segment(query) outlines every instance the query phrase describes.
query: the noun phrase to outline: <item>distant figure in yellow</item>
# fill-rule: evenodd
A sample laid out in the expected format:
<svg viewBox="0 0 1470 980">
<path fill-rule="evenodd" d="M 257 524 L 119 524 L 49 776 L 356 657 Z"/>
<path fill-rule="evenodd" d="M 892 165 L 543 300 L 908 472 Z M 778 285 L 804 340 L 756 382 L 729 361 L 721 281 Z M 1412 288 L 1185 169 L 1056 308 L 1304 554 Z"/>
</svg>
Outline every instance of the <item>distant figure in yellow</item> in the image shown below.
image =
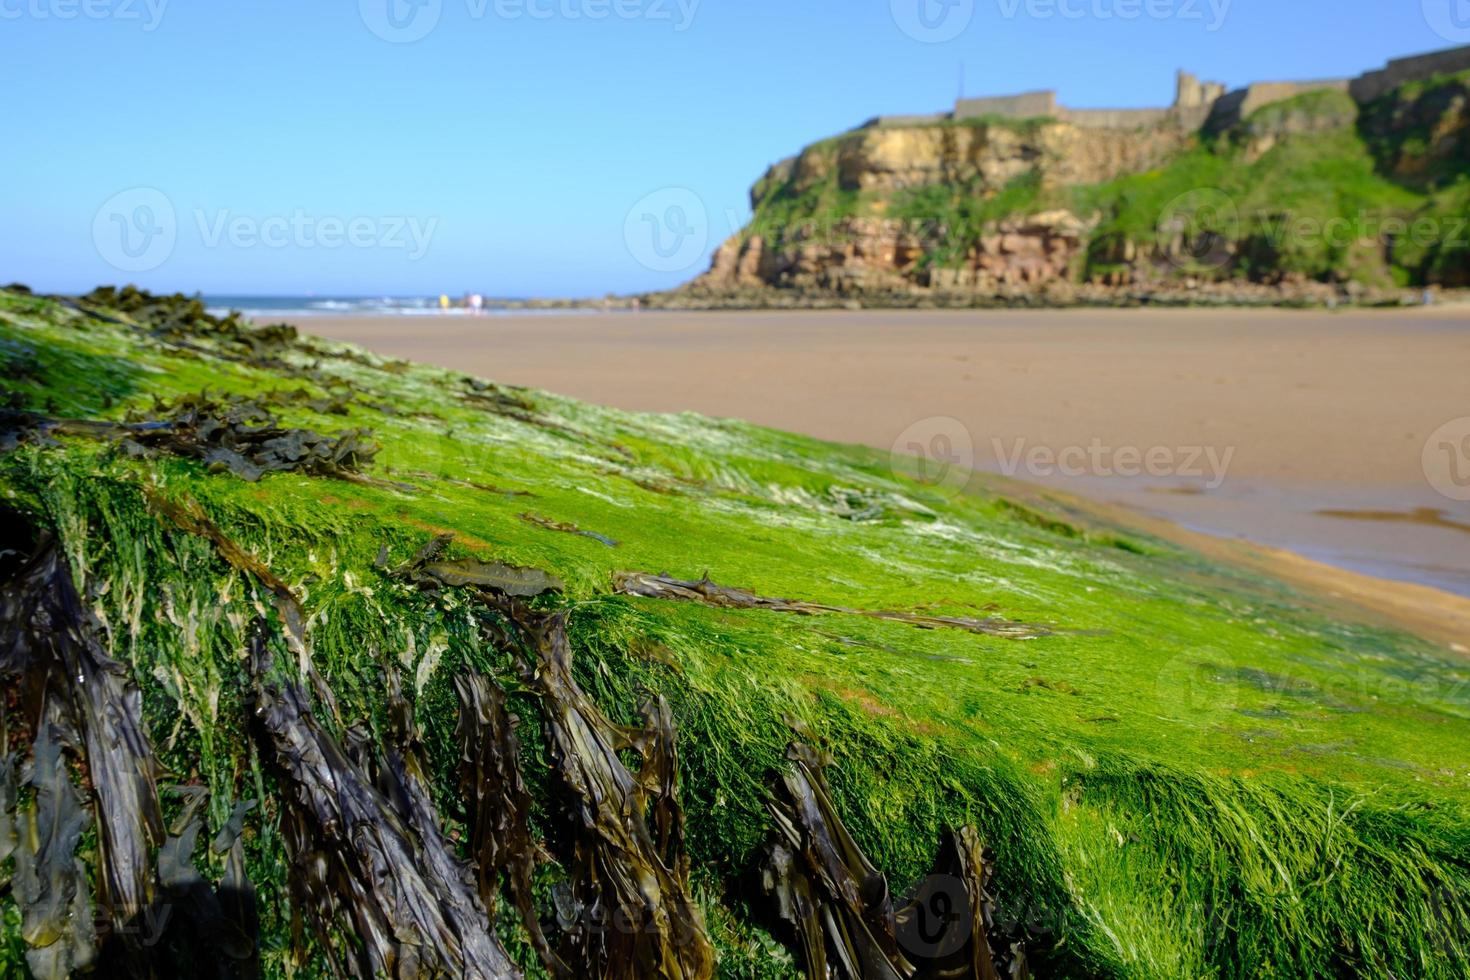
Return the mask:
<svg viewBox="0 0 1470 980">
<path fill-rule="evenodd" d="M 445 311 L 449 310 L 451 303 L 447 294 L 441 294 L 439 301 L 439 306 L 441 310 Z"/>
</svg>

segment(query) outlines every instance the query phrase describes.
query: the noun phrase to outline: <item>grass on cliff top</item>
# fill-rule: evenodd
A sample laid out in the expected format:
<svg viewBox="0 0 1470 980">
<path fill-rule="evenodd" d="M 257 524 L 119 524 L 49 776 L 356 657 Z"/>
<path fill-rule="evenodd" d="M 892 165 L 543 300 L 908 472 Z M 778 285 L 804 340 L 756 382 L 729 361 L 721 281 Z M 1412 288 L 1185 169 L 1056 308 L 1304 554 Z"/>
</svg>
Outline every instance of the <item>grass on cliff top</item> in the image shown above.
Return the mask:
<svg viewBox="0 0 1470 980">
<path fill-rule="evenodd" d="M 264 800 L 246 824 L 250 871 L 260 891 L 270 976 L 283 975 L 290 924 L 272 785 L 255 760 L 245 722 L 243 635 L 270 597 L 222 563 L 210 544 L 182 532 L 148 508 L 148 495 L 192 502 L 303 597 L 312 661 L 339 695 L 344 720 L 383 718 L 382 663 L 399 668 L 424 726 L 442 813 L 457 820 L 452 677 L 469 664 L 494 673 L 514 695 L 531 784 L 546 789 L 535 704 L 462 606 L 438 604 L 375 570 L 379 547 L 401 562 L 433 534 L 453 533 L 454 553 L 548 569 L 564 579 L 579 681 L 614 719 L 632 720 L 641 690 L 664 692 L 677 719 L 691 854 L 726 976 L 789 976 L 794 970 L 736 886 L 773 828 L 762 801 L 788 741 L 801 736 L 831 750 L 837 805 L 855 837 L 900 892 L 925 874 L 943 829 L 973 822 L 996 852 L 1002 915 L 1027 922 L 1041 977 L 1294 977 L 1340 975 L 1464 977 L 1470 960 L 1470 666 L 1404 634 L 1333 620 L 1290 591 L 1072 512 L 1066 504 L 978 476 L 960 493 L 920 481 L 906 461 L 731 421 L 615 412 L 538 392 L 500 391 L 530 403 L 539 425 L 471 404 L 462 376 L 317 341 L 272 371 L 169 347 L 127 324 L 94 320 L 48 299 L 0 291 L 0 374 L 14 404 L 53 415 L 107 419 L 194 392 L 334 391 L 354 398 L 346 417 L 283 407 L 285 421 L 322 431 L 369 426 L 382 447 L 367 485 L 281 473 L 252 484 L 180 459 L 135 460 L 92 440 L 23 447 L 0 457 L 4 503 L 55 531 L 106 628 L 109 647 L 144 690 L 148 731 L 173 780 L 208 787 L 212 834 L 237 798 Z M 609 577 L 617 570 L 661 572 L 848 608 L 995 616 L 1054 627 L 1055 635 L 1024 642 L 835 613 L 803 617 L 614 596 Z M 0 970 L 17 968 L 16 912 L 8 907 Z M 523 516 L 570 524 L 618 543 L 550 529 Z M 532 958 L 508 915 L 500 921 L 517 956 Z"/>
</svg>

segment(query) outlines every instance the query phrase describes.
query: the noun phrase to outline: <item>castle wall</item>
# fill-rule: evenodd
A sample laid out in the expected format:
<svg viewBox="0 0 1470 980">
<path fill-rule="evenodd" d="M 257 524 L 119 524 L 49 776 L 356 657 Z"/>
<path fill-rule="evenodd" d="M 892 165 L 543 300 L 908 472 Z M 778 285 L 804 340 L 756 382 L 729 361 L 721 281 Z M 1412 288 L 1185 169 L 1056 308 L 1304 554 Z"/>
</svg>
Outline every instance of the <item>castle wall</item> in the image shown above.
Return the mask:
<svg viewBox="0 0 1470 980">
<path fill-rule="evenodd" d="M 953 113 L 876 117 L 864 126 L 885 127 L 932 125 L 949 119 L 968 120 L 992 116 L 1014 119 L 1052 117 L 1086 129 L 1139 129 L 1172 123 L 1191 131 L 1207 125 L 1222 128 L 1238 123 L 1262 107 L 1310 92 L 1326 90 L 1347 92 L 1360 104 L 1370 103 L 1400 85 L 1437 75 L 1470 71 L 1470 46 L 1389 61 L 1385 68 L 1365 74 L 1356 79 L 1336 79 L 1257 83 L 1228 93 L 1222 84 L 1205 81 L 1185 71 L 1178 74 L 1175 106 L 1165 109 L 1072 109 L 1059 106 L 1055 91 L 1036 91 L 1007 96 L 957 100 Z"/>
<path fill-rule="evenodd" d="M 1059 108 L 1056 113 L 1057 118 L 1082 128 L 1097 129 L 1134 129 L 1156 126 L 1170 120 L 1174 115 L 1171 109 L 1075 109 Z"/>
<path fill-rule="evenodd" d="M 1058 115 L 1056 91 L 1037 91 L 1008 96 L 958 100 L 955 107 L 954 119 L 973 119 L 991 115 L 1017 119 L 1032 118 Z"/>
<path fill-rule="evenodd" d="M 1348 92 L 1351 84 L 1350 79 L 1328 79 L 1296 82 L 1269 82 L 1252 84 L 1246 88 L 1247 95 L 1241 107 L 1243 116 L 1247 116 L 1264 106 L 1312 92 L 1321 91 L 1333 91 Z"/>
<path fill-rule="evenodd" d="M 1461 47 L 1408 58 L 1397 59 L 1389 62 L 1386 68 L 1365 74 L 1352 83 L 1351 91 L 1352 97 L 1362 105 L 1376 100 L 1395 88 L 1408 82 L 1422 80 L 1437 74 L 1450 74 L 1470 70 L 1470 47 Z"/>
<path fill-rule="evenodd" d="M 1203 81 L 1191 73 L 1181 70 L 1177 74 L 1175 108 L 1191 110 L 1210 107 L 1227 92 L 1227 88 L 1223 83 Z"/>
<path fill-rule="evenodd" d="M 1208 117 L 1209 124 L 1216 128 L 1228 127 L 1248 118 L 1251 114 L 1268 105 L 1311 92 L 1320 91 L 1334 91 L 1349 92 L 1352 81 L 1345 79 L 1321 80 L 1297 82 L 1273 82 L 1257 83 L 1229 93 L 1217 101 Z"/>
</svg>

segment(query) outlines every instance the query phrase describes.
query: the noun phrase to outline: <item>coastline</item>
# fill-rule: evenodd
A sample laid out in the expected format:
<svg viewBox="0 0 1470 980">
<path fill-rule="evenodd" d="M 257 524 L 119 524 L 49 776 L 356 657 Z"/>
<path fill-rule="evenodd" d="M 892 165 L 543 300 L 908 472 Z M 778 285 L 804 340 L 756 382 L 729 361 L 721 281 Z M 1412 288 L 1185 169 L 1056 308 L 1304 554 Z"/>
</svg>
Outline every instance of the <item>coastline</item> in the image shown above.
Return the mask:
<svg viewBox="0 0 1470 980">
<path fill-rule="evenodd" d="M 1003 475 L 1013 440 L 1054 450 L 1097 442 L 1108 447 L 1212 447 L 1231 464 L 1217 487 L 1209 474 L 1132 478 L 1012 473 L 1029 483 L 1166 525 L 1199 549 L 1241 550 L 1289 580 L 1349 596 L 1443 642 L 1469 635 L 1470 551 L 1455 524 L 1470 521 L 1470 506 L 1438 496 L 1422 471 L 1424 441 L 1442 422 L 1470 414 L 1470 381 L 1457 366 L 1470 362 L 1470 307 L 1439 306 L 1408 311 L 1079 310 L 1062 314 L 1045 311 L 865 311 L 516 316 L 300 318 L 302 330 L 513 384 L 542 388 L 622 409 L 664 412 L 695 411 L 886 450 L 917 424 L 921 442 L 938 437 L 971 444 L 962 464 Z M 1446 527 L 1407 520 L 1419 509 L 1441 513 Z M 1399 523 L 1344 517 L 1382 512 L 1407 518 Z"/>
</svg>

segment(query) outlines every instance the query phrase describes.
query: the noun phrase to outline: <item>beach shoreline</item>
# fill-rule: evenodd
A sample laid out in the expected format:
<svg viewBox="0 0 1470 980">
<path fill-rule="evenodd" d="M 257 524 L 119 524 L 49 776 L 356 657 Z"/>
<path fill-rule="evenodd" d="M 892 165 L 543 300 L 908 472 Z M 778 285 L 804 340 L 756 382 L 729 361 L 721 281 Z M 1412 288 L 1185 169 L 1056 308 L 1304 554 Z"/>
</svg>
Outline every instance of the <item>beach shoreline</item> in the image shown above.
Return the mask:
<svg viewBox="0 0 1470 980">
<path fill-rule="evenodd" d="M 307 332 L 510 384 L 539 388 L 621 409 L 660 412 L 695 411 L 885 450 L 951 448 L 950 462 L 1013 477 L 1221 540 L 1244 539 L 1323 568 L 1470 601 L 1470 505 L 1438 493 L 1423 463 L 1426 440 L 1443 424 L 1470 415 L 1470 307 L 1432 307 L 1405 311 L 1159 310 L 885 311 L 498 315 L 478 317 L 304 317 L 291 321 Z M 1368 595 L 1360 582 L 1345 592 Z"/>
</svg>

